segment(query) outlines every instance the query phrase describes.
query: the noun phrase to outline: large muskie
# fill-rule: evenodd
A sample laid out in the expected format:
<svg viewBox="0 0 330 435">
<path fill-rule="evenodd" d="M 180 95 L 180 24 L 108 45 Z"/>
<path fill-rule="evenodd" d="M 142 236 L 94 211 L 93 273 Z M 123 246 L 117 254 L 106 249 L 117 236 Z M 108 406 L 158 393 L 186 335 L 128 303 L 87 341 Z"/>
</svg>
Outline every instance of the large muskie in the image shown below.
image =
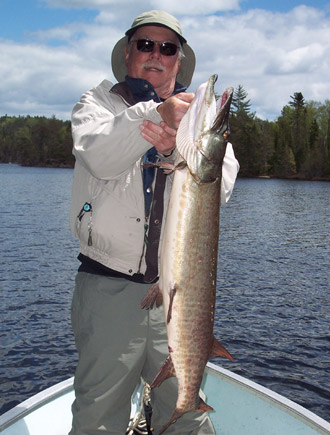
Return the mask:
<svg viewBox="0 0 330 435">
<path fill-rule="evenodd" d="M 190 411 L 201 411 L 213 410 L 198 396 L 205 367 L 209 358 L 219 356 L 232 357 L 213 335 L 216 288 L 219 226 L 220 192 L 223 159 L 226 151 L 228 130 L 228 118 L 233 89 L 228 88 L 216 104 L 214 86 L 217 76 L 213 74 L 208 81 L 199 87 L 188 111 L 181 121 L 177 134 L 177 148 L 179 155 L 175 163 L 173 184 L 166 219 L 160 258 L 160 279 L 150 290 L 141 303 L 142 308 L 150 308 L 162 293 L 168 339 L 169 355 L 152 383 L 151 388 L 158 386 L 166 379 L 175 375 L 178 380 L 178 394 L 176 407 L 169 421 L 162 429 L 161 434 L 183 414 Z"/>
</svg>

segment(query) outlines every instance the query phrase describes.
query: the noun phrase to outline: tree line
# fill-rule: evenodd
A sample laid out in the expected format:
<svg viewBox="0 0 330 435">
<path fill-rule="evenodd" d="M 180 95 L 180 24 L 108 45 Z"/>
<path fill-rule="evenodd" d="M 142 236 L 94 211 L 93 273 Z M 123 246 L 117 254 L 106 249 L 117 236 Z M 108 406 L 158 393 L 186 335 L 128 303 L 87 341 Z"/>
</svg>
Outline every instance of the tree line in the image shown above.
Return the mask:
<svg viewBox="0 0 330 435">
<path fill-rule="evenodd" d="M 287 105 L 284 106 L 279 117 L 274 121 L 260 120 L 251 110 L 251 105 L 248 94 L 240 84 L 235 90 L 232 101 L 230 117 L 231 134 L 230 139 L 234 146 L 235 153 L 240 165 L 239 175 L 245 177 L 269 177 L 330 180 L 330 99 L 323 103 L 312 101 L 306 102 L 301 92 L 294 93 Z M 19 117 L 1 116 L 0 121 L 0 163 L 16 163 L 27 166 L 36 166 L 73 167 L 71 125 L 70 121 L 63 121 L 55 118 L 37 117 Z"/>
<path fill-rule="evenodd" d="M 314 101 L 306 102 L 301 92 L 295 92 L 288 104 L 284 106 L 278 119 L 272 122 L 259 119 L 250 110 L 251 104 L 245 89 L 240 85 L 234 92 L 232 103 L 230 120 L 231 132 L 230 139 L 234 146 L 236 156 L 240 164 L 240 176 L 252 177 L 261 176 L 285 178 L 330 180 L 330 100 L 326 100 L 324 104 Z"/>
<path fill-rule="evenodd" d="M 64 121 L 56 119 L 55 117 L 49 118 L 37 116 L 38 117 L 14 117 L 4 116 L 0 118 L 0 163 L 16 163 L 25 166 L 43 166 L 66 167 L 73 167 L 74 163 L 74 158 L 72 154 L 72 144 L 71 125 L 70 121 Z"/>
</svg>

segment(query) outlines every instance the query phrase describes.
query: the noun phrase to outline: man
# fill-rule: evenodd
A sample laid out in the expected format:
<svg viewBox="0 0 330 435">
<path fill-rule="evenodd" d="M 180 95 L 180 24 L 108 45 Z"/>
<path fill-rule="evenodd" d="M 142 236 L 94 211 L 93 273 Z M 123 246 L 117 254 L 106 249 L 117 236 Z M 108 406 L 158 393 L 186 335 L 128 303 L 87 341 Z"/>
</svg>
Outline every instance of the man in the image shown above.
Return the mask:
<svg viewBox="0 0 330 435">
<path fill-rule="evenodd" d="M 162 223 L 170 193 L 171 177 L 144 165 L 146 161 L 174 159 L 176 130 L 194 95 L 185 92 L 191 81 L 195 65 L 195 56 L 182 34 L 179 22 L 172 16 L 162 11 L 149 11 L 138 16 L 124 37 L 115 46 L 112 55 L 112 68 L 118 83 L 114 86 L 106 80 L 96 87 L 85 93 L 73 109 L 72 126 L 76 163 L 74 173 L 71 214 L 71 230 L 80 240 L 79 268 L 72 305 L 72 322 L 79 358 L 74 382 L 76 398 L 72 407 L 73 423 L 71 434 L 124 434 L 130 416 L 130 398 L 141 376 L 150 384 L 168 353 L 166 332 L 162 307 L 147 311 L 140 309 L 140 302 L 150 286 L 157 278 L 158 249 Z M 152 423 L 156 433 L 168 420 L 175 406 L 177 388 L 176 379 L 170 379 L 152 391 L 153 416 Z M 214 430 L 206 413 L 187 413 L 168 429 L 167 434 L 213 434 Z M 223 193 L 224 201 L 230 196 L 237 172 L 237 163 L 231 150 L 226 157 L 223 173 L 233 173 L 226 177 Z"/>
</svg>

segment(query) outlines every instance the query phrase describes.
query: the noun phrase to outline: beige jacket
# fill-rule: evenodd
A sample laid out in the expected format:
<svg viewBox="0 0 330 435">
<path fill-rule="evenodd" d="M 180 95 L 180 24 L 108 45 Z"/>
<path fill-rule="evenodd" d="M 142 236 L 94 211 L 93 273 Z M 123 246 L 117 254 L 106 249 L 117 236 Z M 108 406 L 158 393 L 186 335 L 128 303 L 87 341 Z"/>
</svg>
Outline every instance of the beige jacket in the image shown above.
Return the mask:
<svg viewBox="0 0 330 435">
<path fill-rule="evenodd" d="M 110 268 L 129 275 L 136 273 L 144 273 L 146 267 L 144 257 L 145 216 L 141 160 L 144 154 L 152 145 L 141 137 L 139 127 L 144 119 L 160 124 L 161 118 L 157 110 L 158 103 L 151 101 L 138 103 L 132 106 L 121 96 L 110 91 L 113 85 L 105 79 L 101 84 L 85 93 L 74 107 L 72 115 L 73 153 L 76 159 L 73 181 L 70 217 L 70 226 L 73 233 L 80 241 L 80 252 L 92 259 Z M 236 177 L 238 165 L 230 145 L 226 154 L 223 166 L 223 175 L 222 204 L 229 199 Z M 171 177 L 167 177 L 167 182 L 164 200 L 166 209 L 171 187 Z M 84 211 L 83 207 L 86 203 L 91 205 L 91 211 Z"/>
</svg>

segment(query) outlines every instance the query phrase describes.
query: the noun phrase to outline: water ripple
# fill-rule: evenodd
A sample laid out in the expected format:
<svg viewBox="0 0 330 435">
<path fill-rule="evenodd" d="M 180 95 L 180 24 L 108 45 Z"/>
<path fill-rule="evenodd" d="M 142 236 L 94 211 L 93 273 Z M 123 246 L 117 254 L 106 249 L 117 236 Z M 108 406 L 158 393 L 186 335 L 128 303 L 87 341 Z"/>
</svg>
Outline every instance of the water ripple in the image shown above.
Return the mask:
<svg viewBox="0 0 330 435">
<path fill-rule="evenodd" d="M 238 180 L 231 200 L 221 211 L 221 231 L 219 245 L 219 266 L 215 329 L 215 334 L 234 356 L 234 363 L 216 357 L 215 363 L 257 382 L 297 402 L 324 418 L 330 421 L 330 386 L 329 365 L 330 321 L 329 274 L 330 242 L 330 183 L 271 180 Z M 0 263 L 0 285 L 2 302 L 0 308 L 0 351 L 2 356 L 0 370 L 0 414 L 39 391 L 73 375 L 77 359 L 70 323 L 70 307 L 77 265 L 78 244 L 69 231 L 68 226 L 72 171 L 63 169 L 24 168 L 14 165 L 0 165 L 0 183 L 7 188 L 0 191 L 0 202 L 7 205 L 1 213 L 0 254 L 5 261 Z"/>
</svg>

